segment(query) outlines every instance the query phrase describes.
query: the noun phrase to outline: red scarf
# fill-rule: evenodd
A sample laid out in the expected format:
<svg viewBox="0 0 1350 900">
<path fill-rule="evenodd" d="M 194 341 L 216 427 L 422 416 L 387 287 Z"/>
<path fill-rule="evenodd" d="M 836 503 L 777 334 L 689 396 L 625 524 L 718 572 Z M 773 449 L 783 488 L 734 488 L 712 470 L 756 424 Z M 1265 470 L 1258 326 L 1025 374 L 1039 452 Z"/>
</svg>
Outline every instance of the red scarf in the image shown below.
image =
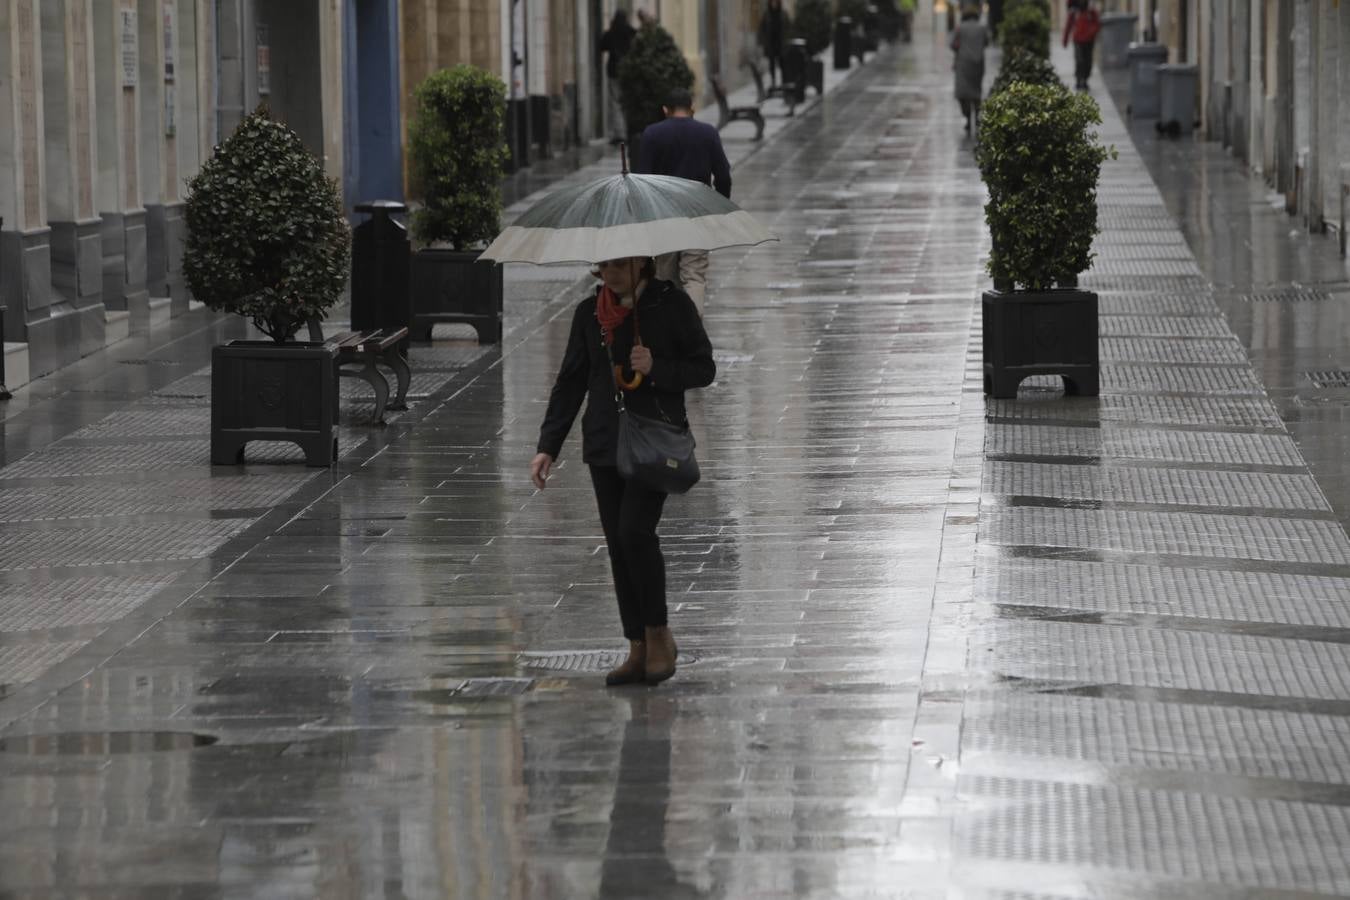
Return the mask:
<svg viewBox="0 0 1350 900">
<path fill-rule="evenodd" d="M 614 332 L 632 312 L 634 308 L 623 306 L 612 290 L 607 286 L 602 285 L 598 294 L 596 315 L 603 330 L 605 343 L 612 345 Z"/>
</svg>

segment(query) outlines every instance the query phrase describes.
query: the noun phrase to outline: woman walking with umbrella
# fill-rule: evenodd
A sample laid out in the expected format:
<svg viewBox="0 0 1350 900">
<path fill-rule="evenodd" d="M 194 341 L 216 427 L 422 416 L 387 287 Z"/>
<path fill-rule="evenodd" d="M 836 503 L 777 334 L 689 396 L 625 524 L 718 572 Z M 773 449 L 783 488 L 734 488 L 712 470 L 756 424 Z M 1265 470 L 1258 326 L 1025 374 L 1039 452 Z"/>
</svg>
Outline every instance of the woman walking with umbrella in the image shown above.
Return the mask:
<svg viewBox="0 0 1350 900">
<path fill-rule="evenodd" d="M 697 478 L 685 408 L 684 391 L 709 386 L 716 372 L 711 345 L 694 302 L 671 282 L 656 279 L 653 256 L 674 251 L 756 244 L 774 238 L 748 214 L 705 185 L 678 177 L 628 174 L 625 160 L 622 174 L 554 193 L 520 216 L 482 255 L 490 260 L 547 263 L 599 260 L 594 269 L 602 284 L 574 310 L 567 346 L 553 387 L 529 473 L 536 488 L 544 489 L 582 404 L 588 400 L 582 422 L 582 459 L 588 466 L 608 550 L 624 635 L 630 643 L 626 660 L 606 675 L 606 684 L 658 683 L 674 675 L 678 652 L 668 621 L 664 561 L 657 530 L 669 491 L 685 491 Z M 687 442 L 687 460 L 658 454 L 654 472 L 633 465 L 652 461 L 634 448 L 652 425 L 676 435 L 669 445 Z M 658 439 L 647 446 L 665 450 Z"/>
<path fill-rule="evenodd" d="M 709 385 L 716 374 L 711 345 L 692 300 L 669 281 L 657 281 L 651 257 L 608 260 L 596 265 L 602 285 L 576 308 L 567 346 L 552 392 L 530 469 L 535 486 L 542 489 L 585 397 L 591 397 L 583 419 L 583 460 L 588 466 L 608 550 L 624 635 L 630 643 L 626 661 L 607 675 L 607 684 L 659 683 L 675 673 L 677 648 L 668 623 L 664 561 L 657 529 L 668 494 L 620 476 L 616 459 L 619 427 L 616 389 L 630 412 L 687 427 L 683 392 Z"/>
</svg>

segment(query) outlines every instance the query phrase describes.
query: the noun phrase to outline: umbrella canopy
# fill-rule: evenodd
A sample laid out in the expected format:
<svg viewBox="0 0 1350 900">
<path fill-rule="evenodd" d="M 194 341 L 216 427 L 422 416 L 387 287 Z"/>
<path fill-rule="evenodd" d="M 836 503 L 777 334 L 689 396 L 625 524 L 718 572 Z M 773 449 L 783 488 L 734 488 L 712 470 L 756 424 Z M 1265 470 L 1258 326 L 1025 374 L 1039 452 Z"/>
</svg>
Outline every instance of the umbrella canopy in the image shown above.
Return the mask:
<svg viewBox="0 0 1350 900">
<path fill-rule="evenodd" d="M 624 173 L 554 192 L 529 209 L 495 239 L 481 257 L 498 262 L 526 262 L 540 264 L 571 262 L 589 262 L 637 256 L 651 256 L 683 250 L 709 250 L 732 246 L 753 245 L 777 239 L 749 214 L 704 184 L 679 177 Z"/>
</svg>

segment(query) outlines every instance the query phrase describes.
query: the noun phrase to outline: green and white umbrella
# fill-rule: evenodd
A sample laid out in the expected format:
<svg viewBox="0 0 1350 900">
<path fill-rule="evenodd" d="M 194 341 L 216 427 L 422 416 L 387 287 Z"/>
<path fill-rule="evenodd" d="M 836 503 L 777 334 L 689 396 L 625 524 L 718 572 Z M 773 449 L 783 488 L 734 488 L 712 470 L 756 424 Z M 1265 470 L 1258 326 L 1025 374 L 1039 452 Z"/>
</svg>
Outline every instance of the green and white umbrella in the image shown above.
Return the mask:
<svg viewBox="0 0 1350 900">
<path fill-rule="evenodd" d="M 588 263 L 611 259 L 651 256 L 683 250 L 711 250 L 725 247 L 751 245 L 777 239 L 749 214 L 705 184 L 672 176 L 634 174 L 625 172 L 580 186 L 564 188 L 542 199 L 506 228 L 481 255 L 496 262 L 524 262 L 543 264 L 571 262 Z"/>
</svg>

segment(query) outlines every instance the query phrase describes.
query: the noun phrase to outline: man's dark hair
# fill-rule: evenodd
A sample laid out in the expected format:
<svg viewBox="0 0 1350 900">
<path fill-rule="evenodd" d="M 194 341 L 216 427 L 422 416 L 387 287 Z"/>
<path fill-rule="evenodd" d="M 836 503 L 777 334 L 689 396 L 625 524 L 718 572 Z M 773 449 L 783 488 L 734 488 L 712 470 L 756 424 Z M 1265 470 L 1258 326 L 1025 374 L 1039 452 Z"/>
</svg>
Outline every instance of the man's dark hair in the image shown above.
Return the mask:
<svg viewBox="0 0 1350 900">
<path fill-rule="evenodd" d="M 665 107 L 671 110 L 692 110 L 693 100 L 690 91 L 686 89 L 678 88 L 670 91 L 666 98 Z"/>
</svg>

